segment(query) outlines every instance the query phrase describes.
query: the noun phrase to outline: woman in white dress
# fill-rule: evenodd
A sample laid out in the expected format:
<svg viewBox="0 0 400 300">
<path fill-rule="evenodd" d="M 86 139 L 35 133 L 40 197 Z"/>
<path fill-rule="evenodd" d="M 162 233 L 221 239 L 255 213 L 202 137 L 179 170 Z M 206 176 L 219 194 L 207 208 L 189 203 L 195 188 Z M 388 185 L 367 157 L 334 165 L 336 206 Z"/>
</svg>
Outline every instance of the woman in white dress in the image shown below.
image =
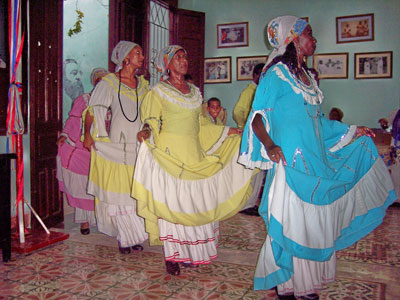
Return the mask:
<svg viewBox="0 0 400 300">
<path fill-rule="evenodd" d="M 122 254 L 130 253 L 131 249 L 136 250 L 143 250 L 141 244 L 148 238 L 144 228 L 144 220 L 136 214 L 136 201 L 130 197 L 132 181 L 136 158 L 137 134 L 142 125 L 139 115 L 140 103 L 148 91 L 148 82 L 143 76 L 137 77 L 136 72 L 142 67 L 144 59 L 142 48 L 136 43 L 125 41 L 120 41 L 113 50 L 111 59 L 116 65 L 116 71 L 104 77 L 94 90 L 89 103 L 88 109 L 84 112 L 85 120 L 84 146 L 91 151 L 91 161 L 88 186 L 88 193 L 95 195 L 95 208 L 98 228 L 100 232 L 116 237 L 119 243 L 119 249 Z M 112 117 L 108 134 L 104 124 L 107 117 L 107 112 L 110 108 Z"/>
</svg>

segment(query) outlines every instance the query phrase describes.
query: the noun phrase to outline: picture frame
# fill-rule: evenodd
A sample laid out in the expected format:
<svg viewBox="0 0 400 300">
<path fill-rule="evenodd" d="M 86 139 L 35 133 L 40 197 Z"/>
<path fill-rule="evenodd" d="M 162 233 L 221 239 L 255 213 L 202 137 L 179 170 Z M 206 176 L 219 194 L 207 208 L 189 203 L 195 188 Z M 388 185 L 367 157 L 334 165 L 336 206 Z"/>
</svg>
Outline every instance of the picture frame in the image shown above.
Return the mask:
<svg viewBox="0 0 400 300">
<path fill-rule="evenodd" d="M 248 30 L 249 32 L 248 26 L 248 22 L 242 22 L 238 23 L 217 24 L 217 48 L 240 47 L 245 47 L 249 45 Z"/>
<path fill-rule="evenodd" d="M 377 79 L 392 78 L 393 59 L 392 61 L 393 51 L 386 51 L 384 52 L 378 52 L 356 53 L 354 55 L 354 69 L 354 79 Z"/>
<path fill-rule="evenodd" d="M 318 79 L 344 79 L 348 78 L 348 53 L 320 53 L 318 54 L 314 54 L 313 59 L 313 67 L 318 73 Z"/>
<path fill-rule="evenodd" d="M 231 83 L 232 79 L 231 74 L 231 57 L 216 57 L 212 58 L 204 58 L 204 84 L 223 83 Z"/>
<path fill-rule="evenodd" d="M 237 81 L 250 80 L 254 79 L 253 78 L 253 70 L 256 65 L 260 63 L 261 63 L 265 64 L 268 58 L 268 56 L 263 55 L 265 56 L 255 56 L 237 57 L 236 67 L 236 77 Z"/>
<path fill-rule="evenodd" d="M 362 42 L 370 41 L 374 40 L 374 14 L 365 14 L 361 15 L 356 15 L 348 16 L 336 17 L 336 43 Z"/>
</svg>

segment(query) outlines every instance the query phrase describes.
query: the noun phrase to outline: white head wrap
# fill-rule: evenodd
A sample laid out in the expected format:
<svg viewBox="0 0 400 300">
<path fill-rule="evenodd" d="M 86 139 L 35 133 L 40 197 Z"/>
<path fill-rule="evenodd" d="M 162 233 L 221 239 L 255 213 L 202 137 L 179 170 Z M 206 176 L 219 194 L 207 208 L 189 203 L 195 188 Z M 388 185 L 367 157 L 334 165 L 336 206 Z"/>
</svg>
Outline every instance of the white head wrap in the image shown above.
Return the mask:
<svg viewBox="0 0 400 300">
<path fill-rule="evenodd" d="M 120 41 L 115 47 L 112 52 L 111 59 L 112 62 L 116 64 L 115 72 L 117 72 L 123 68 L 123 61 L 133 48 L 134 48 L 139 45 L 133 42 L 127 41 Z"/>
<path fill-rule="evenodd" d="M 266 66 L 276 57 L 285 53 L 287 45 L 292 42 L 294 38 L 300 35 L 308 24 L 306 21 L 295 16 L 280 16 L 270 21 L 267 27 L 268 40 L 271 45 L 274 49 L 269 56 L 267 61 Z"/>
</svg>

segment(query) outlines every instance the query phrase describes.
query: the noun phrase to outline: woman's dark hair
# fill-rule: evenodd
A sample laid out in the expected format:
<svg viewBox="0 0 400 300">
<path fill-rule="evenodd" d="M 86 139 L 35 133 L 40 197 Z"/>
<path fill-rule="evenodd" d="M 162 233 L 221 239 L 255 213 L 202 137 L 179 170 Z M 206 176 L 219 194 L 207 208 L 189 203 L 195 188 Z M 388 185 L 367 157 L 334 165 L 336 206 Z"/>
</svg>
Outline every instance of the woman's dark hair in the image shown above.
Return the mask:
<svg viewBox="0 0 400 300">
<path fill-rule="evenodd" d="M 268 65 L 265 71 L 265 72 L 272 66 L 279 62 L 281 62 L 286 65 L 289 69 L 290 72 L 298 77 L 300 76 L 301 71 L 302 70 L 298 68 L 298 61 L 297 57 L 296 48 L 293 42 L 290 42 L 287 46 L 286 50 L 283 55 L 274 58 Z M 301 65 L 305 70 L 309 70 L 305 62 L 303 61 Z"/>
</svg>

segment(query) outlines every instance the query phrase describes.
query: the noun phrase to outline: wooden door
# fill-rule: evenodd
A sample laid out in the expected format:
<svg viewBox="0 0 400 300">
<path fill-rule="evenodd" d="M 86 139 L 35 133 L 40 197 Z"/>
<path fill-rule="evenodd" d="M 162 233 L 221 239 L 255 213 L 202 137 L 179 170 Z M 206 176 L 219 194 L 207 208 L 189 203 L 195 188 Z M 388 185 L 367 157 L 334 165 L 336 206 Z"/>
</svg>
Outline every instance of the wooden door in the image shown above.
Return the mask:
<svg viewBox="0 0 400 300">
<path fill-rule="evenodd" d="M 115 65 L 110 60 L 112 51 L 116 44 L 121 40 L 132 41 L 142 46 L 144 53 L 147 53 L 147 19 L 146 8 L 148 4 L 148 0 L 137 0 L 133 1 L 129 0 L 110 0 L 109 5 L 109 70 L 113 73 Z"/>
<path fill-rule="evenodd" d="M 29 89 L 30 97 L 30 125 L 31 187 L 31 204 L 48 227 L 53 226 L 63 221 L 63 203 L 61 195 L 58 189 L 58 183 L 56 177 L 56 160 L 57 150 L 56 141 L 59 133 L 62 129 L 62 40 L 63 0 L 36 0 L 29 2 L 30 33 L 29 40 L 30 59 L 29 57 L 30 85 Z M 34 218 L 33 229 L 39 226 Z"/>
<path fill-rule="evenodd" d="M 189 63 L 188 74 L 190 74 L 193 78 L 195 85 L 199 87 L 203 94 L 204 76 L 204 56 L 205 14 L 201 12 L 179 9 L 171 9 L 172 13 L 172 20 L 170 38 L 170 43 L 180 45 L 185 48 L 188 53 Z"/>
</svg>

